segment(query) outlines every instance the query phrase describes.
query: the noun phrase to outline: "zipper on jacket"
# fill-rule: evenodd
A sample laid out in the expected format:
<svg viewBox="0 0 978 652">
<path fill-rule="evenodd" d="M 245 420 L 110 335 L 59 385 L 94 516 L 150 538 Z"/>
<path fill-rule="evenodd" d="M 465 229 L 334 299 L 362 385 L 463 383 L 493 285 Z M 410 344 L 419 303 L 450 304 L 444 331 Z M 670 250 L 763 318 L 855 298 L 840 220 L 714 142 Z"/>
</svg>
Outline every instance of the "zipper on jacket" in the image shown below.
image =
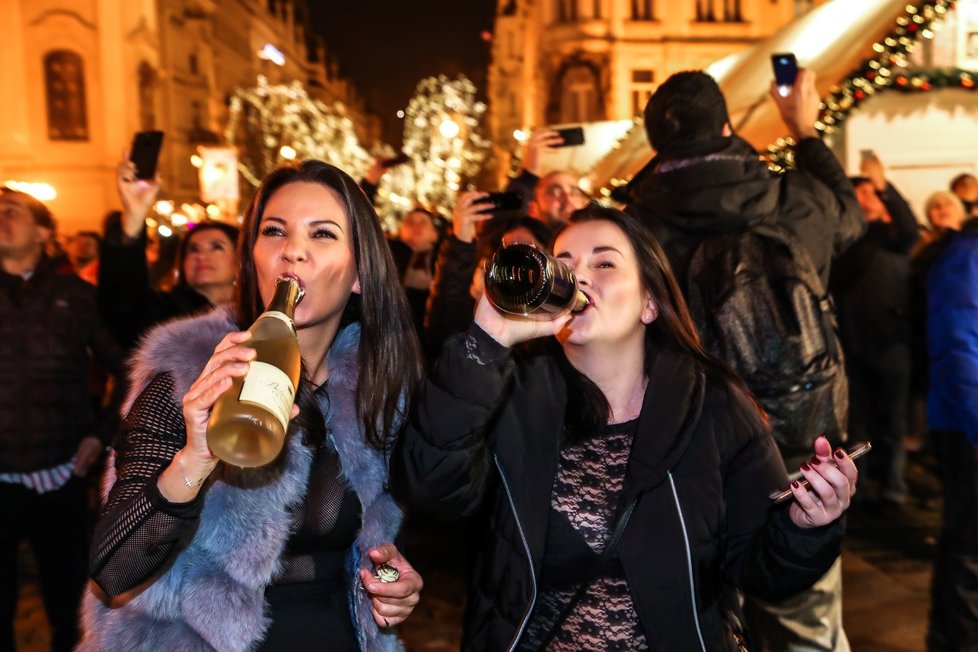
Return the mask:
<svg viewBox="0 0 978 652">
<path fill-rule="evenodd" d="M 532 593 L 530 602 L 515 635 L 508 646 L 509 652 L 514 650 L 524 631 L 534 608 L 537 595 L 537 584 L 530 549 L 517 512 L 505 474 L 497 455 L 493 454 L 494 462 L 499 472 L 503 487 L 514 516 L 517 529 L 526 554 L 530 569 L 530 573 Z"/>
<path fill-rule="evenodd" d="M 687 566 L 691 596 L 692 612 L 701 651 L 706 652 L 706 648 L 698 616 L 697 605 L 693 567 L 690 544 L 682 509 L 673 477 L 670 470 L 668 476 L 681 526 L 685 548 L 687 561 Z"/>
</svg>

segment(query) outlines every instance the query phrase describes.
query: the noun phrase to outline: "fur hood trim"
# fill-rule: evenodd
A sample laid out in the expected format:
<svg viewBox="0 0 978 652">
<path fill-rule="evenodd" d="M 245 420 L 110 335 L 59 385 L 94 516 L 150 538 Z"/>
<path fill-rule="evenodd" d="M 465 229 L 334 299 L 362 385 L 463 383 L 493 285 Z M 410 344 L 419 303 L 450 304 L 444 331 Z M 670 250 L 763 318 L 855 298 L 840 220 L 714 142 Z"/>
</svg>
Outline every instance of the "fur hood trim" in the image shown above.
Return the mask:
<svg viewBox="0 0 978 652">
<path fill-rule="evenodd" d="M 125 650 L 155 652 L 161 650 L 238 652 L 256 648 L 270 624 L 265 611 L 264 591 L 280 570 L 280 558 L 291 531 L 289 507 L 305 499 L 313 452 L 301 444 L 302 434 L 293 428 L 282 454 L 274 463 L 255 469 L 242 469 L 221 464 L 204 489 L 204 504 L 197 531 L 161 574 L 135 591 L 121 604 L 107 605 L 90 589 L 84 599 L 82 614 L 84 636 L 79 651 Z M 358 376 L 359 324 L 353 324 L 339 332 L 328 354 L 330 373 L 325 399 L 319 405 L 326 418 L 328 436 L 339 454 L 343 475 L 360 500 L 362 511 L 361 529 L 348 558 L 348 599 L 361 650 L 365 652 L 394 652 L 404 649 L 392 631 L 379 629 L 372 618 L 370 601 L 360 582 L 356 569 L 372 567 L 366 552 L 395 538 L 403 515 L 386 490 L 387 462 L 383 454 L 367 446 L 357 416 L 355 396 Z M 223 337 L 237 328 L 232 312 L 219 308 L 205 315 L 171 322 L 151 330 L 131 360 L 131 390 L 123 408 L 124 414 L 157 373 L 169 373 L 175 382 L 172 397 L 177 406 Z M 109 464 L 103 489 L 107 493 L 115 480 L 114 465 Z"/>
</svg>

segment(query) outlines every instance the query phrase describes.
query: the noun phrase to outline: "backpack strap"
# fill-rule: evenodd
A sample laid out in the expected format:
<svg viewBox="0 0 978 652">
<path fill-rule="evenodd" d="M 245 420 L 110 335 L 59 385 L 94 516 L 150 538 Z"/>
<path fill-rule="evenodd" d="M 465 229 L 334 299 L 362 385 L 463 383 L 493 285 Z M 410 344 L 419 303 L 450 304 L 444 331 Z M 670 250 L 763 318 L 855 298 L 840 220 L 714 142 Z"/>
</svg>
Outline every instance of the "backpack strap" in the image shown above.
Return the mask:
<svg viewBox="0 0 978 652">
<path fill-rule="evenodd" d="M 817 299 L 817 303 L 822 323 L 822 329 L 826 336 L 826 351 L 834 359 L 839 359 L 841 350 L 838 345 L 837 338 L 831 336 L 836 330 L 836 310 L 832 296 L 824 286 L 808 251 L 798 244 L 795 238 L 781 227 L 776 225 L 763 225 L 751 229 L 755 234 L 782 244 L 789 249 L 793 258 L 805 262 L 804 266 L 807 271 L 804 281 L 812 290 Z"/>
</svg>

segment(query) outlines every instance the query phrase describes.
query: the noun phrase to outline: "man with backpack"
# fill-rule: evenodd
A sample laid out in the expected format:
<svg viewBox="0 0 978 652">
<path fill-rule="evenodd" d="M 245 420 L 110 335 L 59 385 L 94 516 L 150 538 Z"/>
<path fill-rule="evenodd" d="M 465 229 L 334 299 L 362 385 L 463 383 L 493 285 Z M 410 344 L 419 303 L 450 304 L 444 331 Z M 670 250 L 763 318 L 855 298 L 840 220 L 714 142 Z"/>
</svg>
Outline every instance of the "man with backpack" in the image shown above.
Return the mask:
<svg viewBox="0 0 978 652">
<path fill-rule="evenodd" d="M 796 140 L 795 169 L 780 175 L 771 173 L 750 145 L 732 133 L 723 94 L 713 79 L 701 71 L 676 73 L 659 87 L 645 107 L 645 129 L 656 155 L 628 186 L 632 201 L 628 208 L 651 228 L 669 256 L 706 347 L 738 371 L 770 417 L 772 429 L 789 472 L 808 460 L 813 440 L 822 433 L 839 443 L 846 437 L 847 389 L 842 355 L 827 287 L 832 259 L 863 234 L 867 224 L 850 182 L 832 152 L 821 142 L 814 127 L 820 105 L 813 72 L 802 69 L 787 96 L 778 95 L 772 82 L 772 94 L 790 135 Z M 838 562 L 812 589 L 782 604 L 764 604 L 748 599 L 745 609 L 756 648 L 797 652 L 815 650 L 849 651 L 841 620 L 841 567 Z"/>
</svg>

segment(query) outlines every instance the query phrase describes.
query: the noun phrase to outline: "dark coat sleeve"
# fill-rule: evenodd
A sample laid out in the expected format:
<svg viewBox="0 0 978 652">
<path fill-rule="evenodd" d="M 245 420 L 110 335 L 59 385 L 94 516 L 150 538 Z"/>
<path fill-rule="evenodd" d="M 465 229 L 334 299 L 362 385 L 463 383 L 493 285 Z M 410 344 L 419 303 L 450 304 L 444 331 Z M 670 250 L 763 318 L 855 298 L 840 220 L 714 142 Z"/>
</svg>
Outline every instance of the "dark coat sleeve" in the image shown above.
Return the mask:
<svg viewBox="0 0 978 652">
<path fill-rule="evenodd" d="M 865 216 L 857 200 L 854 189 L 836 157 L 819 138 L 805 138 L 796 147 L 797 170 L 785 174 L 783 179 L 780 218 L 781 222 L 809 252 L 826 288 L 831 261 L 862 235 L 866 229 Z"/>
<path fill-rule="evenodd" d="M 722 449 L 730 451 L 722 461 L 724 468 L 724 492 L 727 509 L 726 549 L 724 566 L 728 581 L 749 593 L 768 600 L 781 600 L 809 587 L 827 571 L 840 552 L 843 529 L 842 519 L 822 528 L 802 529 L 795 525 L 788 515 L 788 506 L 772 506 L 768 496 L 770 490 L 781 486 L 788 480 L 783 463 L 773 438 L 757 412 L 746 400 L 730 390 L 730 399 L 718 422 L 720 435 L 729 439 Z"/>
<path fill-rule="evenodd" d="M 472 276 L 478 263 L 477 258 L 476 244 L 464 242 L 450 236 L 444 240 L 439 249 L 434 271 L 434 276 L 428 300 L 425 321 L 425 337 L 429 350 L 437 352 L 451 335 L 464 331 L 472 321 L 474 310 L 474 302 L 469 293 Z"/>
<path fill-rule="evenodd" d="M 467 332 L 450 338 L 428 376 L 423 380 L 411 409 L 409 421 L 394 451 L 391 464 L 391 484 L 394 495 L 414 509 L 437 516 L 455 518 L 469 515 L 479 507 L 494 472 L 488 438 L 494 416 L 504 400 L 515 366 L 510 350 L 500 345 L 474 324 Z"/>
<path fill-rule="evenodd" d="M 881 193 L 880 197 L 887 209 L 892 221 L 890 231 L 889 248 L 896 253 L 909 254 L 920 239 L 920 226 L 912 210 L 904 198 L 892 184 L 887 184 L 887 188 Z"/>
</svg>

